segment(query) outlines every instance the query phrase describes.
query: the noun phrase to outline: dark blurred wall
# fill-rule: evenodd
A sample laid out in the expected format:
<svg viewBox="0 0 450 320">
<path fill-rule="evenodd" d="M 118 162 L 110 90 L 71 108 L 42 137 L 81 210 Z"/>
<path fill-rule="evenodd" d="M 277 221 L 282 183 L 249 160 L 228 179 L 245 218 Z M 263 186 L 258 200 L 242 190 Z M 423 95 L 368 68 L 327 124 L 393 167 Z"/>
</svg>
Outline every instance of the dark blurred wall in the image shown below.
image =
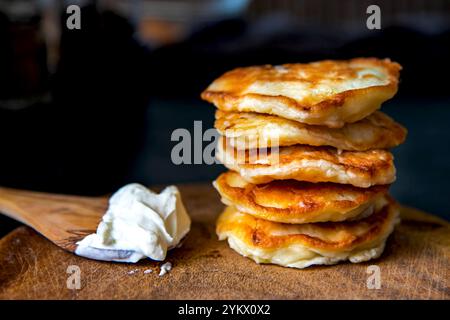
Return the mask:
<svg viewBox="0 0 450 320">
<path fill-rule="evenodd" d="M 82 29 L 73 31 L 62 27 L 60 58 L 56 72 L 43 82 L 48 88 L 47 99 L 41 98 L 41 88 L 34 86 L 34 94 L 20 88 L 23 83 L 32 83 L 22 76 L 16 87 L 23 95 L 24 108 L 0 108 L 0 142 L 2 146 L 2 154 L 0 158 L 0 181 L 2 185 L 59 192 L 99 194 L 108 192 L 122 184 L 140 145 L 145 123 L 145 112 L 151 90 L 146 84 L 149 74 L 146 69 L 146 50 L 134 40 L 131 25 L 123 18 L 108 12 L 100 14 L 92 5 L 82 10 Z M 37 50 L 34 54 L 22 59 L 15 54 L 25 51 L 26 42 L 14 38 L 7 42 L 3 41 L 3 55 L 11 54 L 14 58 L 6 60 L 20 63 L 39 69 L 46 69 L 45 51 L 41 53 Z M 22 29 L 24 22 L 8 23 L 3 15 L 1 23 L 9 28 L 8 36 L 17 34 L 16 29 Z M 5 105 L 9 102 L 18 100 L 15 90 L 0 90 Z M 17 74 L 16 69 L 9 72 L 0 72 L 2 82 L 9 83 Z M 26 70 L 30 76 L 37 73 Z M 65 25 L 65 15 L 60 24 Z"/>
</svg>

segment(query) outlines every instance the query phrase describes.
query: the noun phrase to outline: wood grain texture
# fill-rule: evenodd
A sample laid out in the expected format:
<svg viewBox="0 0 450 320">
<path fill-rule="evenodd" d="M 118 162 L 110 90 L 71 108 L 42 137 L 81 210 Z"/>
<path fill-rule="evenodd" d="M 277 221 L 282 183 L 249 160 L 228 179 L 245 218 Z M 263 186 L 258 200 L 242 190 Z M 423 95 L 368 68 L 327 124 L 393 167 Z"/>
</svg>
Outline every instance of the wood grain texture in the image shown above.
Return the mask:
<svg viewBox="0 0 450 320">
<path fill-rule="evenodd" d="M 64 195 L 60 195 L 4 188 L 0 187 L 0 212 L 5 214 L 16 220 L 20 221 L 34 229 L 59 246 L 66 250 L 74 252 L 76 248 L 76 243 L 82 239 L 87 235 L 95 232 L 96 228 L 100 221 L 108 205 L 108 197 L 99 198 Z"/>
<path fill-rule="evenodd" d="M 391 237 L 381 258 L 367 263 L 357 264 L 345 263 L 334 266 L 314 267 L 303 270 L 290 269 L 271 265 L 258 265 L 252 261 L 239 255 L 229 248 L 226 242 L 219 242 L 215 234 L 215 220 L 223 208 L 215 191 L 209 185 L 185 185 L 180 187 L 184 201 L 193 220 L 192 229 L 182 247 L 169 252 L 168 259 L 173 265 L 172 271 L 163 277 L 158 276 L 161 263 L 148 260 L 135 264 L 123 264 L 92 261 L 78 257 L 59 248 L 28 227 L 20 227 L 0 240 L 0 299 L 7 299 L 302 299 L 450 299 L 449 281 L 450 253 L 450 227 L 448 223 L 436 217 L 411 209 L 402 209 L 403 221 Z M 367 266 L 377 264 L 381 270 L 381 290 L 367 290 Z M 66 271 L 69 265 L 78 265 L 81 270 L 81 290 L 67 289 L 66 282 L 69 275 Z M 150 268 L 152 273 L 144 274 Z"/>
</svg>

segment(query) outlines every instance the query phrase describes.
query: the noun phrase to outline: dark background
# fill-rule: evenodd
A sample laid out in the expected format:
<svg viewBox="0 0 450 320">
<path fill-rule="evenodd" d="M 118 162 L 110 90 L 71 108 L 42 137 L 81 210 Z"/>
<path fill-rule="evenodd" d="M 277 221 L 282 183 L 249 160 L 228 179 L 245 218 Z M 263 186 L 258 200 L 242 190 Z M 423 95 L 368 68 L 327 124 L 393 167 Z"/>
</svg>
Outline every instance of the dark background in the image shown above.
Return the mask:
<svg viewBox="0 0 450 320">
<path fill-rule="evenodd" d="M 82 1 L 81 30 L 68 30 L 65 26 L 68 15 L 61 1 L 18 1 L 28 6 L 17 7 L 17 1 L 0 1 L 0 185 L 51 192 L 90 195 L 100 195 L 111 192 L 128 182 L 139 182 L 149 185 L 213 180 L 224 168 L 219 165 L 173 165 L 169 153 L 176 143 L 170 140 L 171 132 L 178 127 L 193 131 L 194 120 L 203 120 L 203 131 L 213 126 L 214 108 L 199 99 L 199 94 L 213 79 L 231 68 L 247 65 L 313 61 L 323 59 L 344 59 L 359 56 L 389 57 L 403 65 L 399 94 L 394 99 L 384 104 L 382 110 L 407 127 L 409 132 L 406 143 L 393 150 L 398 172 L 397 181 L 391 188 L 393 195 L 404 204 L 422 209 L 449 219 L 450 193 L 447 184 L 450 179 L 449 123 L 450 115 L 449 63 L 450 51 L 450 1 L 359 1 L 355 0 L 333 1 L 167 1 L 167 6 L 148 1 L 95 1 Z M 376 3 L 381 7 L 382 30 L 368 30 L 366 26 L 366 7 Z M 0 236 L 18 224 L 0 216 Z"/>
</svg>

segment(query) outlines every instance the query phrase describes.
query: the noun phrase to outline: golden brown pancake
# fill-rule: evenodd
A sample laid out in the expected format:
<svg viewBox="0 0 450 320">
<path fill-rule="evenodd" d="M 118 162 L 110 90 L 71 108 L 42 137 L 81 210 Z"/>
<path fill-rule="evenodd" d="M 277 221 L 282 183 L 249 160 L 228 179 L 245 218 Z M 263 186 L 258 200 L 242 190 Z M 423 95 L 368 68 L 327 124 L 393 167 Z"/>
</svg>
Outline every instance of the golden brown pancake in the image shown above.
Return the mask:
<svg viewBox="0 0 450 320">
<path fill-rule="evenodd" d="M 238 68 L 226 73 L 214 81 L 201 95 L 203 99 L 212 103 L 219 109 L 227 111 L 252 112 L 270 114 L 304 123 L 338 128 L 347 123 L 361 120 L 378 109 L 383 102 L 393 97 L 397 91 L 400 65 L 387 59 L 382 60 L 374 58 L 358 58 L 346 61 L 337 61 L 329 60 L 305 64 L 288 64 L 276 66 L 269 65 Z"/>
<path fill-rule="evenodd" d="M 248 149 L 265 147 L 288 146 L 296 144 L 304 144 L 314 146 L 330 146 L 344 150 L 363 151 L 371 149 L 388 149 L 399 145 L 405 140 L 407 132 L 405 128 L 383 113 L 378 111 L 359 121 L 347 124 L 341 128 L 331 128 L 324 126 L 306 124 L 267 114 L 240 112 L 225 112 L 217 109 L 215 127 L 219 133 L 227 138 L 231 146 L 240 149 Z"/>
<path fill-rule="evenodd" d="M 250 258 L 259 263 L 271 263 L 288 267 L 303 268 L 313 265 L 328 265 L 347 260 L 357 263 L 376 258 L 382 254 L 387 237 L 392 233 L 395 224 L 399 222 L 397 205 L 391 200 L 388 204 L 375 213 L 368 217 L 357 221 L 331 222 L 295 225 L 271 222 L 240 212 L 233 207 L 227 207 L 218 220 L 216 230 L 219 240 L 227 239 L 230 247 L 242 255 Z"/>
<path fill-rule="evenodd" d="M 218 141 L 216 156 L 228 169 L 238 172 L 246 181 L 257 184 L 265 183 L 275 180 L 283 180 L 292 179 L 300 181 L 317 182 L 332 182 L 342 184 L 350 184 L 357 187 L 366 188 L 374 185 L 389 184 L 395 181 L 396 173 L 392 155 L 389 151 L 383 150 L 353 151 L 340 151 L 331 147 L 314 147 L 303 145 L 297 145 L 277 148 L 242 150 L 237 150 L 228 145 L 223 137 Z"/>
<path fill-rule="evenodd" d="M 386 202 L 387 185 L 364 188 L 357 188 L 350 185 L 341 185 L 329 183 L 311 183 L 292 180 L 285 180 L 273 181 L 269 183 L 257 185 L 246 182 L 240 175 L 233 171 L 229 171 L 220 175 L 213 184 L 220 194 L 224 204 L 236 207 L 239 211 L 250 214 L 256 217 L 276 222 L 289 223 L 303 223 L 333 221 L 341 221 L 360 218 L 380 209 Z"/>
</svg>

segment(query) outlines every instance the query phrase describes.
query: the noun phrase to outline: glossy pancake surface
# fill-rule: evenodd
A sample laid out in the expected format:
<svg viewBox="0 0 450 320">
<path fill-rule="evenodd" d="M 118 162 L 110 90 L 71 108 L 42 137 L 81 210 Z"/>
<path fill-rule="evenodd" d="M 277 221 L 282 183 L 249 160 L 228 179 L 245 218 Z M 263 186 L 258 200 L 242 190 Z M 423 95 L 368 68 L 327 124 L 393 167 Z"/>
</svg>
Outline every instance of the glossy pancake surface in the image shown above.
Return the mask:
<svg viewBox="0 0 450 320">
<path fill-rule="evenodd" d="M 397 206 L 391 199 L 388 204 L 367 218 L 355 221 L 318 223 L 293 225 L 271 222 L 240 212 L 233 207 L 227 207 L 218 220 L 216 230 L 219 240 L 227 239 L 230 247 L 242 255 L 250 258 L 259 263 L 271 263 L 288 267 L 303 268 L 313 265 L 328 265 L 347 260 L 356 263 L 379 257 L 383 252 L 386 240 L 389 235 L 393 231 L 395 224 L 399 222 Z"/>
<path fill-rule="evenodd" d="M 353 151 L 340 151 L 331 147 L 314 147 L 303 145 L 297 145 L 285 147 L 263 149 L 237 150 L 231 147 L 223 137 L 218 141 L 216 156 L 228 169 L 238 172 L 247 181 L 257 184 L 265 183 L 275 180 L 283 180 L 292 179 L 300 181 L 317 182 L 330 182 L 342 184 L 350 184 L 358 187 L 365 188 L 375 185 L 389 184 L 395 181 L 396 173 L 392 155 L 389 151 L 383 150 Z"/>
<path fill-rule="evenodd" d="M 378 109 L 383 102 L 393 97 L 397 91 L 400 65 L 387 59 L 365 58 L 357 58 L 346 61 L 338 61 L 328 60 L 304 64 L 288 64 L 276 66 L 269 65 L 238 68 L 226 73 L 214 81 L 201 95 L 203 99 L 212 103 L 218 108 L 225 111 L 253 112 L 270 114 L 305 123 L 338 128 L 349 122 L 354 122 L 364 118 Z"/>
<path fill-rule="evenodd" d="M 288 146 L 296 144 L 304 144 L 314 146 L 330 146 L 344 150 L 363 151 L 371 149 L 388 149 L 399 145 L 405 140 L 407 130 L 384 113 L 378 111 L 359 121 L 347 124 L 341 128 L 332 128 L 316 125 L 310 125 L 279 117 L 266 114 L 243 112 L 225 112 L 217 109 L 215 127 L 219 133 L 227 138 L 231 146 L 240 149 L 248 149 L 275 146 Z"/>
<path fill-rule="evenodd" d="M 220 175 L 213 184 L 220 194 L 224 204 L 236 207 L 240 211 L 270 221 L 296 224 L 303 223 L 333 221 L 341 221 L 358 218 L 369 215 L 386 204 L 387 185 L 368 188 L 358 188 L 348 185 L 341 185 L 329 183 L 312 183 L 289 180 L 274 181 L 266 184 L 255 185 L 247 182 L 236 172 L 230 171 Z"/>
</svg>

